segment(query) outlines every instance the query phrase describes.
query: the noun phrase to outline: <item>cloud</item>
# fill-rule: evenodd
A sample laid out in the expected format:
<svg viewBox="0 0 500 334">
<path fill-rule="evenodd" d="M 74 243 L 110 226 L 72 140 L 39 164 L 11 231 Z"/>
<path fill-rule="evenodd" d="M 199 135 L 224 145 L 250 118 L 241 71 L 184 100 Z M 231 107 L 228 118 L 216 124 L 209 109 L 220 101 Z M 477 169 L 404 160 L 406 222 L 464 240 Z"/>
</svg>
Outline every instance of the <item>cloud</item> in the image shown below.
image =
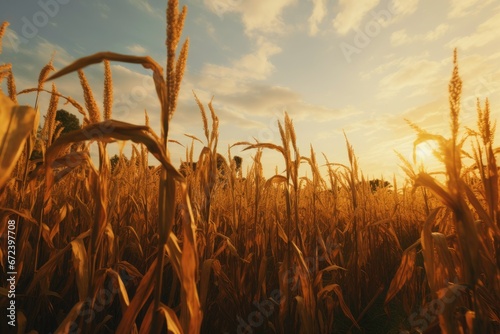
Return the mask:
<svg viewBox="0 0 500 334">
<path fill-rule="evenodd" d="M 3 48 L 7 50 L 7 49 L 15 52 L 18 52 L 19 48 L 21 45 L 21 40 L 18 35 L 14 30 L 7 28 L 5 32 L 5 34 L 2 41 Z"/>
<path fill-rule="evenodd" d="M 380 82 L 381 92 L 378 96 L 383 97 L 391 97 L 397 95 L 402 90 L 406 88 L 412 88 L 412 93 L 408 96 L 418 96 L 426 93 L 430 84 L 435 81 L 441 68 L 441 64 L 438 62 L 426 59 L 421 59 L 415 61 L 402 63 L 396 70 L 383 78 Z"/>
<path fill-rule="evenodd" d="M 237 0 L 204 0 L 205 5 L 210 11 L 219 16 L 223 16 L 226 13 L 237 12 L 241 11 L 241 1 Z"/>
<path fill-rule="evenodd" d="M 263 117 L 268 118 L 273 116 L 281 120 L 282 112 L 286 111 L 298 121 L 307 120 L 321 121 L 338 120 L 360 113 L 351 107 L 342 109 L 328 107 L 312 103 L 305 101 L 301 95 L 295 91 L 287 87 L 255 82 L 240 83 L 240 91 L 231 91 L 215 93 L 214 104 L 217 110 L 223 110 L 220 117 L 222 125 L 224 118 L 234 119 L 235 115 L 249 115 L 248 118 Z M 209 87 L 204 86 L 202 91 L 198 86 L 196 93 L 201 101 L 208 101 L 212 93 Z M 186 96 L 182 99 L 192 99 L 192 97 Z M 255 125 L 247 124 L 247 129 Z M 246 120 L 247 116 L 245 116 L 239 120 Z M 255 123 L 257 129 L 261 124 Z"/>
<path fill-rule="evenodd" d="M 326 15 L 327 12 L 326 7 L 325 0 L 312 0 L 313 2 L 313 11 L 311 15 L 308 20 L 309 24 L 309 33 L 311 36 L 315 36 L 318 32 L 319 29 L 318 26 L 323 20 Z"/>
<path fill-rule="evenodd" d="M 245 28 L 245 34 L 250 35 L 257 33 L 267 33 L 277 34 L 285 32 L 285 25 L 281 16 L 284 9 L 297 1 L 295 0 L 275 0 L 271 1 L 267 0 L 218 0 L 214 1 L 208 0 L 204 0 L 205 6 L 212 12 L 222 17 L 225 13 L 237 13 L 241 15 L 242 22 Z"/>
<path fill-rule="evenodd" d="M 199 84 L 202 87 L 210 88 L 216 94 L 223 94 L 240 92 L 242 84 L 246 82 L 258 80 L 266 80 L 275 68 L 268 58 L 282 51 L 280 48 L 274 44 L 263 38 L 258 38 L 255 52 L 247 54 L 232 62 L 232 66 L 225 66 L 208 63 L 204 65 Z"/>
<path fill-rule="evenodd" d="M 357 1 L 343 0 L 339 0 L 339 12 L 336 16 L 333 21 L 333 25 L 337 32 L 342 35 L 346 34 L 351 30 L 358 28 L 367 13 L 378 5 L 380 0 L 361 0 Z"/>
<path fill-rule="evenodd" d="M 218 37 L 216 34 L 216 30 L 214 24 L 209 20 L 203 16 L 197 16 L 194 21 L 199 28 L 205 33 L 212 39 L 217 42 L 219 42 Z"/>
<path fill-rule="evenodd" d="M 396 31 L 391 34 L 391 43 L 393 46 L 397 46 L 411 43 L 412 38 L 409 36 L 408 35 L 405 29 L 401 29 L 401 30 Z"/>
<path fill-rule="evenodd" d="M 414 130 L 409 127 L 407 120 L 431 132 L 437 130 L 442 133 L 448 129 L 448 102 L 445 96 L 440 96 L 436 98 L 424 103 L 408 108 L 402 112 L 388 116 L 385 121 L 385 125 L 397 136 L 402 136 Z"/>
<path fill-rule="evenodd" d="M 101 2 L 97 2 L 95 5 L 100 15 L 103 19 L 107 19 L 109 16 L 110 8 L 108 4 Z"/>
<path fill-rule="evenodd" d="M 138 44 L 133 44 L 126 47 L 126 48 L 134 54 L 145 54 L 147 50 L 142 46 Z"/>
<path fill-rule="evenodd" d="M 497 13 L 493 16 L 478 26 L 475 32 L 467 36 L 456 38 L 447 44 L 447 46 L 454 47 L 458 47 L 461 49 L 466 50 L 487 45 L 489 43 L 497 40 L 500 36 L 500 12 L 497 8 Z"/>
<path fill-rule="evenodd" d="M 457 18 L 476 14 L 485 7 L 493 2 L 495 0 L 450 0 L 451 8 L 449 12 L 448 17 L 453 18 Z"/>
<path fill-rule="evenodd" d="M 382 7 L 379 11 L 375 11 L 382 19 L 373 17 L 383 27 L 387 27 L 394 24 L 402 21 L 406 17 L 413 14 L 417 11 L 420 0 L 393 0 L 390 2 L 388 2 L 386 7 Z"/>
<path fill-rule="evenodd" d="M 400 15 L 404 16 L 412 14 L 417 10 L 419 2 L 419 0 L 392 0 L 392 10 L 395 14 L 396 15 Z"/>
<path fill-rule="evenodd" d="M 141 10 L 151 16 L 157 18 L 164 19 L 164 12 L 156 10 L 156 9 L 152 7 L 148 1 L 149 0 L 129 0 L 129 2 L 137 8 Z"/>
<path fill-rule="evenodd" d="M 430 60 L 428 52 L 420 55 L 405 57 L 401 57 L 380 65 L 370 72 L 361 74 L 362 79 L 370 79 L 374 75 L 385 75 L 379 79 L 379 92 L 377 95 L 378 98 L 386 98 L 395 96 L 401 93 L 402 89 L 412 89 L 408 97 L 419 96 L 428 93 L 432 93 L 433 89 L 439 84 L 443 82 L 442 73 L 445 64 L 449 63 L 449 58 L 441 61 Z"/>
<path fill-rule="evenodd" d="M 449 25 L 445 24 L 440 24 L 434 29 L 425 33 L 421 34 L 417 34 L 413 36 L 408 35 L 405 29 L 403 29 L 396 31 L 391 34 L 391 45 L 396 46 L 405 45 L 417 42 L 427 42 L 434 41 L 440 38 L 449 31 Z"/>
<path fill-rule="evenodd" d="M 120 64 L 112 64 L 111 70 L 112 72 L 114 96 L 113 111 L 113 117 L 124 121 L 139 124 L 144 124 L 144 110 L 147 110 L 150 118 L 150 122 L 156 127 L 154 131 L 159 131 L 159 110 L 160 108 L 153 81 L 151 74 L 143 74 L 138 72 L 134 69 L 130 69 Z"/>
</svg>

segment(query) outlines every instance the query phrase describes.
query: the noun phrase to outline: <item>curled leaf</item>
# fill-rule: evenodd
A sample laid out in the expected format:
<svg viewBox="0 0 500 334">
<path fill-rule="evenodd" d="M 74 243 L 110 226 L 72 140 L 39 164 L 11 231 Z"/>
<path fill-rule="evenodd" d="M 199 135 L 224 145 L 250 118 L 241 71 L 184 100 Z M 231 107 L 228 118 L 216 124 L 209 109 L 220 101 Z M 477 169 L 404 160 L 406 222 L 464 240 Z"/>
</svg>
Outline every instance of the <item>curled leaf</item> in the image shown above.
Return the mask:
<svg viewBox="0 0 500 334">
<path fill-rule="evenodd" d="M 0 92 L 0 189 L 5 184 L 10 176 L 23 149 L 25 141 L 32 130 L 36 121 L 37 112 L 29 106 L 18 106 L 9 98 Z"/>
</svg>

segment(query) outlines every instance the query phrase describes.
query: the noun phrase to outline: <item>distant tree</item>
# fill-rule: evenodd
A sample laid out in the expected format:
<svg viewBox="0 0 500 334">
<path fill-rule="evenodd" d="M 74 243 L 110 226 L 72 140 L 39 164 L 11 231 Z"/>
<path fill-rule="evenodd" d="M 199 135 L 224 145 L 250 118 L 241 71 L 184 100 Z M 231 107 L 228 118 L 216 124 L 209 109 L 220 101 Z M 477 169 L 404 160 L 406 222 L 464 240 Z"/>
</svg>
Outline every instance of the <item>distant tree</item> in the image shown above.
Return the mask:
<svg viewBox="0 0 500 334">
<path fill-rule="evenodd" d="M 79 120 L 76 116 L 63 109 L 59 109 L 61 110 L 57 110 L 55 120 L 60 123 L 56 128 L 54 134 L 58 132 L 62 128 L 61 134 L 67 133 L 81 128 Z M 33 150 L 31 155 L 30 160 L 42 159 L 42 152 L 39 146 L 41 142 L 37 142 L 37 147 Z M 37 138 L 40 139 L 41 137 L 41 132 L 42 128 L 40 125 L 37 132 Z"/>
<path fill-rule="evenodd" d="M 241 169 L 242 159 L 240 156 L 234 156 L 233 159 L 235 163 L 236 167 L 236 170 L 237 172 Z"/>
<path fill-rule="evenodd" d="M 192 172 L 196 171 L 197 163 L 198 162 L 182 162 L 180 166 L 179 171 L 181 174 L 185 176 Z M 225 173 L 225 167 L 228 166 L 226 161 L 224 157 L 222 155 L 218 154 L 217 155 L 217 169 L 223 176 Z M 238 156 L 233 156 L 233 160 L 235 163 L 236 171 L 239 171 L 241 167 L 242 162 L 242 158 Z"/>
<path fill-rule="evenodd" d="M 111 170 L 115 170 L 114 169 L 118 163 L 119 161 L 119 157 L 116 153 L 114 156 L 110 158 L 110 159 Z"/>
<path fill-rule="evenodd" d="M 118 164 L 120 160 L 120 156 L 116 154 L 114 156 L 110 158 L 111 171 L 115 171 L 114 170 Z M 127 157 L 125 156 L 123 156 L 123 158 L 126 164 L 129 164 L 129 161 Z"/>
<path fill-rule="evenodd" d="M 64 134 L 81 128 L 79 120 L 76 116 L 63 109 L 59 109 L 61 110 L 57 110 L 55 119 L 60 122 L 60 124 L 56 129 L 55 133 L 56 132 L 62 127 L 63 129 L 61 133 Z"/>
<path fill-rule="evenodd" d="M 376 192 L 378 189 L 385 188 L 390 188 L 393 186 L 387 181 L 383 181 L 379 179 L 374 179 L 369 181 L 370 186 L 372 193 Z"/>
</svg>

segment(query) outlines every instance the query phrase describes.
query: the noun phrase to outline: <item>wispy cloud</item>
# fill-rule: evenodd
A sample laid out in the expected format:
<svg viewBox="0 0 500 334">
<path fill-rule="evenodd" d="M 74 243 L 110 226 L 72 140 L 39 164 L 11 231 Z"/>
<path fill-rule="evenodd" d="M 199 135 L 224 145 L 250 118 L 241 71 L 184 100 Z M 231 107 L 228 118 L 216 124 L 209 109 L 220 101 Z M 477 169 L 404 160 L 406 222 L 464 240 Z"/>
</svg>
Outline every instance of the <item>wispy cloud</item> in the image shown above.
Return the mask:
<svg viewBox="0 0 500 334">
<path fill-rule="evenodd" d="M 314 36 L 318 33 L 319 29 L 319 25 L 323 20 L 327 13 L 326 4 L 326 0 L 312 0 L 313 2 L 313 10 L 311 15 L 308 20 L 309 26 L 309 35 Z"/>
<path fill-rule="evenodd" d="M 274 67 L 270 61 L 270 57 L 280 52 L 282 50 L 274 44 L 263 38 L 259 38 L 257 42 L 256 51 L 244 55 L 237 60 L 233 61 L 232 66 L 226 66 L 207 63 L 202 70 L 202 76 L 200 84 L 205 87 L 210 87 L 217 94 L 223 94 L 241 92 L 241 84 L 250 81 L 267 79 L 274 69 Z"/>
<path fill-rule="evenodd" d="M 111 10 L 109 5 L 103 2 L 98 1 L 95 5 L 100 15 L 103 19 L 108 19 L 110 10 Z"/>
<path fill-rule="evenodd" d="M 405 16 L 411 14 L 413 14 L 417 9 L 419 4 L 419 0 L 392 0 L 392 11 L 397 15 L 401 15 Z"/>
<path fill-rule="evenodd" d="M 416 34 L 412 36 L 408 35 L 406 29 L 402 29 L 394 32 L 391 35 L 391 44 L 394 46 L 406 45 L 412 43 L 419 42 L 417 43 L 434 41 L 440 38 L 446 34 L 449 30 L 449 24 L 439 24 L 436 28 L 432 30 L 425 33 L 420 34 Z"/>
<path fill-rule="evenodd" d="M 450 0 L 450 5 L 451 7 L 448 15 L 450 18 L 454 18 L 463 17 L 468 15 L 472 15 L 477 13 L 485 7 L 492 3 L 495 0 Z"/>
<path fill-rule="evenodd" d="M 126 48 L 134 54 L 145 54 L 147 50 L 141 45 L 139 44 L 133 44 L 126 47 Z"/>
<path fill-rule="evenodd" d="M 208 0 L 204 0 L 205 6 L 214 13 L 221 16 L 227 13 L 237 13 L 241 15 L 242 22 L 245 28 L 245 32 L 249 35 L 257 33 L 277 34 L 285 32 L 285 25 L 282 19 L 282 13 L 285 8 L 295 3 L 297 0 L 243 0 L 239 1 L 233 0 L 218 0 L 214 1 Z"/>
<path fill-rule="evenodd" d="M 440 73 L 449 60 L 438 61 L 429 59 L 429 52 L 415 56 L 401 57 L 379 66 L 370 72 L 361 75 L 367 79 L 372 77 L 372 75 L 384 75 L 379 79 L 379 89 L 378 98 L 386 98 L 393 97 L 401 93 L 403 89 L 411 89 L 406 96 L 413 97 L 425 94 L 432 91 L 435 87 L 437 82 L 442 82 Z"/>
<path fill-rule="evenodd" d="M 478 26 L 475 32 L 469 35 L 453 39 L 448 45 L 453 47 L 458 46 L 460 49 L 467 50 L 477 47 L 481 47 L 486 45 L 494 41 L 497 41 L 500 37 L 500 6 L 496 10 L 496 14 Z"/>
<path fill-rule="evenodd" d="M 342 35 L 346 34 L 350 31 L 359 27 L 363 19 L 368 13 L 368 12 L 374 8 L 379 4 L 380 0 L 361 0 L 357 1 L 343 0 L 339 0 L 338 9 L 338 13 L 333 21 L 333 25 L 337 32 Z"/>
<path fill-rule="evenodd" d="M 148 0 L 129 0 L 129 2 L 137 8 L 148 14 L 153 17 L 161 19 L 164 19 L 165 16 L 162 11 L 159 11 L 152 7 Z"/>
</svg>

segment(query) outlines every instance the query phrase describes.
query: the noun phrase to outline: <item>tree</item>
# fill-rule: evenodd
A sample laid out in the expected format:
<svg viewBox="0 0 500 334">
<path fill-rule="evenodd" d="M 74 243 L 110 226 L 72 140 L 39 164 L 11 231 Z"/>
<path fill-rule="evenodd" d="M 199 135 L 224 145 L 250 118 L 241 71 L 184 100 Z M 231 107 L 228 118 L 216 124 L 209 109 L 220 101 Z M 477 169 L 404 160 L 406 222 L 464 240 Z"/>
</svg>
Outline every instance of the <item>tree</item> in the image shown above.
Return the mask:
<svg viewBox="0 0 500 334">
<path fill-rule="evenodd" d="M 234 156 L 233 159 L 235 163 L 236 168 L 236 172 L 238 172 L 240 170 L 242 162 L 242 158 L 239 156 Z"/>
<path fill-rule="evenodd" d="M 196 171 L 197 163 L 198 162 L 181 162 L 181 164 L 179 168 L 179 172 L 183 175 L 185 176 L 192 172 Z M 225 170 L 229 167 L 225 159 L 221 154 L 217 154 L 217 169 L 221 175 L 225 175 Z M 242 158 L 239 156 L 235 156 L 234 155 L 233 160 L 235 163 L 235 171 L 237 172 L 240 170 L 242 162 Z"/>
<path fill-rule="evenodd" d="M 370 180 L 369 182 L 372 193 L 376 192 L 378 189 L 385 188 L 390 188 L 393 186 L 387 181 L 383 181 L 379 179 L 373 179 L 375 180 Z"/>
<path fill-rule="evenodd" d="M 114 155 L 114 156 L 110 158 L 111 171 L 113 172 L 118 164 L 120 160 L 120 156 L 117 154 Z M 126 165 L 129 165 L 129 159 L 125 156 L 124 155 L 122 156 Z"/>
<path fill-rule="evenodd" d="M 57 110 L 55 120 L 61 123 L 55 128 L 54 135 L 62 128 L 61 134 L 67 133 L 81 128 L 79 120 L 76 116 L 63 109 Z M 42 152 L 39 145 L 40 145 L 39 139 L 37 139 L 38 143 L 37 142 L 38 149 L 36 146 L 31 155 L 30 160 L 42 159 Z M 37 132 L 37 137 L 41 138 L 41 129 L 40 125 Z"/>
<path fill-rule="evenodd" d="M 62 134 L 67 133 L 81 128 L 79 120 L 76 116 L 63 109 L 59 109 L 61 110 L 57 110 L 55 119 L 60 122 L 60 125 L 57 127 L 55 132 L 57 133 L 62 126 L 63 129 L 61 133 Z"/>
</svg>

